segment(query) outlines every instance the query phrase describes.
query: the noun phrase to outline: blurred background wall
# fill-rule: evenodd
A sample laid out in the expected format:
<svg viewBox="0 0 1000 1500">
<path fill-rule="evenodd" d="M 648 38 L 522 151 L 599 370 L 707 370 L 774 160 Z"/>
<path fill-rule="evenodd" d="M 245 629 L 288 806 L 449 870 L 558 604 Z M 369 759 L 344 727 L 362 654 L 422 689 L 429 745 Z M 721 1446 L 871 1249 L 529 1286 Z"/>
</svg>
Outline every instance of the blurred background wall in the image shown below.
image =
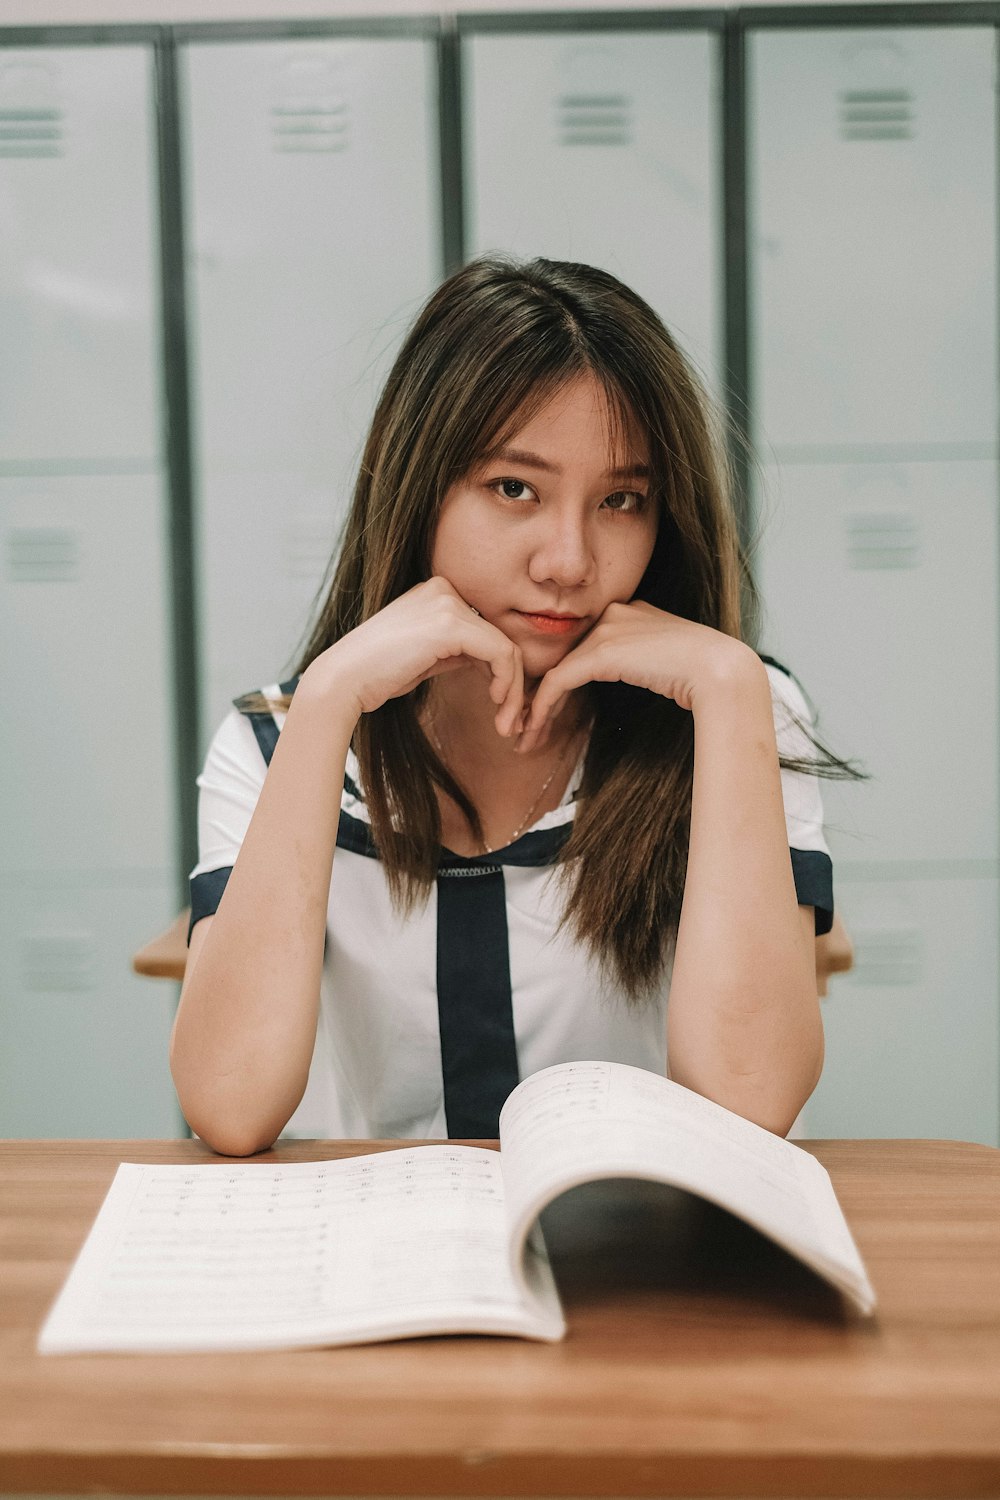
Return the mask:
<svg viewBox="0 0 1000 1500">
<path fill-rule="evenodd" d="M 374 397 L 412 314 L 446 271 L 488 248 L 589 261 L 614 271 L 656 306 L 758 457 L 739 469 L 767 616 L 762 645 L 794 669 L 816 705 L 825 741 L 869 770 L 870 783 L 825 786 L 838 903 L 856 947 L 856 965 L 826 999 L 827 1068 L 803 1121 L 811 1136 L 940 1136 L 998 1143 L 997 702 L 997 5 L 701 8 L 458 6 L 231 3 L 5 0 L 0 31 L 0 654 L 7 705 L 0 721 L 0 1135 L 158 1136 L 182 1131 L 166 1062 L 177 985 L 133 975 L 130 956 L 184 906 L 195 853 L 195 778 L 210 736 L 234 695 L 287 676 L 325 577 Z"/>
</svg>

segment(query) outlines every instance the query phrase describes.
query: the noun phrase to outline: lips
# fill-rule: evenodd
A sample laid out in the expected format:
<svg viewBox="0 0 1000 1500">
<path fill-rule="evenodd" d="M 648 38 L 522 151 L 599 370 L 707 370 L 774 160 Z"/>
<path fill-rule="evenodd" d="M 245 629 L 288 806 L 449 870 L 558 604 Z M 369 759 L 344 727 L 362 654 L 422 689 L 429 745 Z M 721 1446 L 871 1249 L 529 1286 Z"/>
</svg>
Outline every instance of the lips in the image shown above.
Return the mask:
<svg viewBox="0 0 1000 1500">
<path fill-rule="evenodd" d="M 571 633 L 579 627 L 585 617 L 549 612 L 534 613 L 523 611 L 516 611 L 520 616 L 532 629 L 544 634 L 559 635 Z"/>
</svg>

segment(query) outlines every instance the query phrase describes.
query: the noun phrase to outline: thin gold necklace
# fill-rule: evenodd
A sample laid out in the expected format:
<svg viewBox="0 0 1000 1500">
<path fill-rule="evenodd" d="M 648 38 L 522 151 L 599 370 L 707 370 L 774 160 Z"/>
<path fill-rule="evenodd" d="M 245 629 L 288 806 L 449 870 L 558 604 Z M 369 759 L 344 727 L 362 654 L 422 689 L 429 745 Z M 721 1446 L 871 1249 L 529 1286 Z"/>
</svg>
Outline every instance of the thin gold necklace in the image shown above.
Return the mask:
<svg viewBox="0 0 1000 1500">
<path fill-rule="evenodd" d="M 576 736 L 572 735 L 565 743 L 556 762 L 524 817 L 502 845 L 490 846 L 483 840 L 480 853 L 491 854 L 497 849 L 507 847 L 515 842 L 530 824 L 536 809 L 545 795 L 566 758 L 567 753 Z M 437 731 L 435 715 L 430 711 L 427 721 L 434 747 L 443 763 L 447 764 L 447 759 Z"/>
</svg>

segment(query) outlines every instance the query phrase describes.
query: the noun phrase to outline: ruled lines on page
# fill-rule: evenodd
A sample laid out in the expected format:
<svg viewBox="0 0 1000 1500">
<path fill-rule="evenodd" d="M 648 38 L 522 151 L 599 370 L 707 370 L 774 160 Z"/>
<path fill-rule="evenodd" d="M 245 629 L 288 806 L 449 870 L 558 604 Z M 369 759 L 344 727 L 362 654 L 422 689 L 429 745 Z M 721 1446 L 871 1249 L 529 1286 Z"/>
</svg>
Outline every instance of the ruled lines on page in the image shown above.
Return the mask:
<svg viewBox="0 0 1000 1500">
<path fill-rule="evenodd" d="M 256 1347 L 333 1341 L 361 1330 L 409 1330 L 414 1320 L 468 1316 L 470 1308 L 500 1316 L 521 1311 L 520 1293 L 509 1269 L 501 1168 L 497 1153 L 477 1148 L 429 1145 L 316 1164 L 231 1163 L 193 1167 L 123 1165 L 43 1333 L 40 1347 L 190 1348 Z"/>
</svg>

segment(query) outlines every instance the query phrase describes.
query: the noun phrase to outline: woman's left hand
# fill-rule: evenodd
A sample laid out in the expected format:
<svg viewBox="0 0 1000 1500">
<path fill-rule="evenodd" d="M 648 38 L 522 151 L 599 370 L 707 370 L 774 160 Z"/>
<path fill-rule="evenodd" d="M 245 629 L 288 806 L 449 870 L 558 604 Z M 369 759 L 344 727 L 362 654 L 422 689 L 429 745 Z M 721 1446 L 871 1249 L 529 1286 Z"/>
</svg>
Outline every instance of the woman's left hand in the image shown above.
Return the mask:
<svg viewBox="0 0 1000 1500">
<path fill-rule="evenodd" d="M 758 655 L 744 643 L 717 630 L 661 610 L 643 601 L 610 604 L 583 640 L 541 679 L 518 743 L 518 750 L 529 750 L 546 739 L 549 724 L 557 717 L 570 693 L 591 681 L 621 681 L 673 699 L 681 707 L 694 713 L 699 694 L 721 690 L 736 677 L 745 679 L 750 673 L 767 675 Z"/>
</svg>

